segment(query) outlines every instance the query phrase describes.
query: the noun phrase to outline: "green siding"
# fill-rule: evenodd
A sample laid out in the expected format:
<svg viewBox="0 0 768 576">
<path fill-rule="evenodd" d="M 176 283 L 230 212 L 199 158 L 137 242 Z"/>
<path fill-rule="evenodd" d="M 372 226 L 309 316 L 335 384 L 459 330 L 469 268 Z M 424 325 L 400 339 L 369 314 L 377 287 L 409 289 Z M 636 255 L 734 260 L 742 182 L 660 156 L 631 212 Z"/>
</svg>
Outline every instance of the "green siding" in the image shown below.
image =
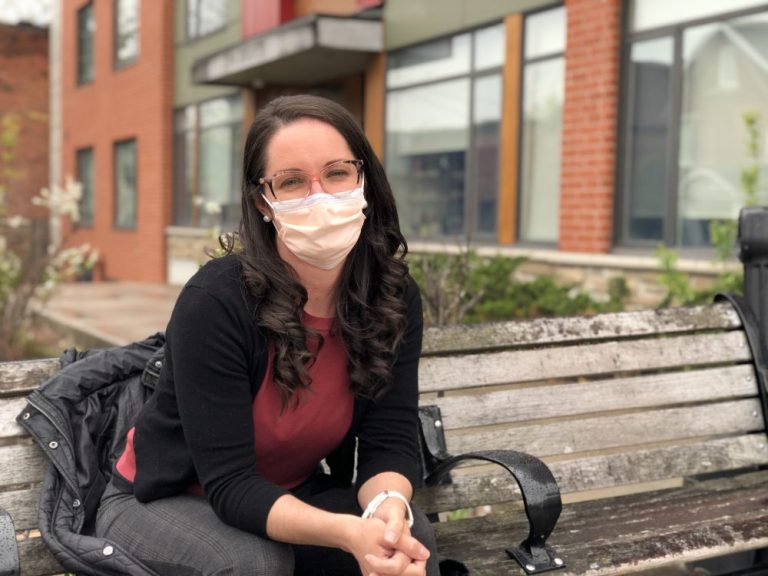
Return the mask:
<svg viewBox="0 0 768 576">
<path fill-rule="evenodd" d="M 387 0 L 384 5 L 385 37 L 385 46 L 388 51 L 394 49 L 481 25 L 487 22 L 497 21 L 509 14 L 523 12 L 563 3 L 557 0 Z"/>
<path fill-rule="evenodd" d="M 239 88 L 231 86 L 201 85 L 193 83 L 191 76 L 191 69 L 194 62 L 198 59 L 240 42 L 241 38 L 240 14 L 241 0 L 229 0 L 229 14 L 227 27 L 204 37 L 191 40 L 187 40 L 186 28 L 187 8 L 187 0 L 175 0 L 174 44 L 175 48 L 174 81 L 174 106 L 177 108 L 218 97 L 239 93 Z"/>
</svg>

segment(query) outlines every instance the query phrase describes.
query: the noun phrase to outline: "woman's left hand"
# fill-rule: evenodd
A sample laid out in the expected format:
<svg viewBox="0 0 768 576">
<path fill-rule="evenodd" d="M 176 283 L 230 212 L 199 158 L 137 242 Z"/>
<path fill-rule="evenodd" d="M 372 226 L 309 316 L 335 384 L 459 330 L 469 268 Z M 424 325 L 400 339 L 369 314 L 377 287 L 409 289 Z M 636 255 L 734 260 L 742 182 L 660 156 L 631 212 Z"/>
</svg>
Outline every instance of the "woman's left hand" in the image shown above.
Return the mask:
<svg viewBox="0 0 768 576">
<path fill-rule="evenodd" d="M 375 571 L 371 576 L 389 574 L 407 576 L 423 576 L 426 572 L 426 562 L 430 553 L 424 546 L 411 536 L 406 517 L 405 505 L 399 499 L 391 498 L 384 501 L 375 512 L 374 517 L 383 521 L 386 525 L 384 539 L 387 545 L 391 546 L 392 554 L 387 558 L 369 555 L 366 559 L 368 563 Z"/>
</svg>

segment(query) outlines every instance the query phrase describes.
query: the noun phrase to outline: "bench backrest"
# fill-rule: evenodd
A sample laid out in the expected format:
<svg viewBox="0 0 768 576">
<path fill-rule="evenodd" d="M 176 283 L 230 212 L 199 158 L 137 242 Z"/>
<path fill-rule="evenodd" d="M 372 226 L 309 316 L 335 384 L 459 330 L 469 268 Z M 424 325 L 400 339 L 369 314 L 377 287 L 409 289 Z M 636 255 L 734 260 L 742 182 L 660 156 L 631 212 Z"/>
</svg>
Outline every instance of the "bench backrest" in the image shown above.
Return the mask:
<svg viewBox="0 0 768 576">
<path fill-rule="evenodd" d="M 566 318 L 427 329 L 420 371 L 421 403 L 439 405 L 449 453 L 505 448 L 524 451 L 544 459 L 553 469 L 566 503 L 571 498 L 598 497 L 604 490 L 643 490 L 678 484 L 688 476 L 746 468 L 768 463 L 765 428 L 751 355 L 739 318 L 729 305 L 599 315 L 589 318 Z M 54 359 L 0 364 L 0 506 L 10 512 L 18 530 L 35 532 L 37 525 L 37 500 L 45 463 L 41 452 L 14 420 L 25 405 L 24 397 L 58 369 Z M 509 477 L 490 467 L 468 466 L 454 472 L 452 485 L 421 490 L 416 499 L 427 512 L 437 512 L 520 500 L 516 485 Z M 62 571 L 37 537 L 19 542 L 25 574 L 44 576 Z"/>
<path fill-rule="evenodd" d="M 453 455 L 476 450 L 507 448 L 527 452 L 543 459 L 551 467 L 566 502 L 621 491 L 639 491 L 677 485 L 686 477 L 732 470 L 768 463 L 765 427 L 750 350 L 738 316 L 728 303 L 711 306 L 607 314 L 590 317 L 550 319 L 427 330 L 420 372 L 421 403 L 440 405 L 448 450 Z M 454 485 L 425 491 L 419 497 L 420 505 L 435 512 L 519 499 L 515 485 L 499 471 L 468 467 L 454 474 Z"/>
</svg>

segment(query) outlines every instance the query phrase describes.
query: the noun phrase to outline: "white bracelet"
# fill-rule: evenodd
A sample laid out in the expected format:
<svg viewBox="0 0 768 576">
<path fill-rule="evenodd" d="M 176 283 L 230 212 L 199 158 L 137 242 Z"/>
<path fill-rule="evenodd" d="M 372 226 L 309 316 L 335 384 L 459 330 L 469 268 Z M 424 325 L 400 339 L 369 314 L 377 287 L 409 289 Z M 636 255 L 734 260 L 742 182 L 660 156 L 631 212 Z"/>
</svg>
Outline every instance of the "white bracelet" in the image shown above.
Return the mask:
<svg viewBox="0 0 768 576">
<path fill-rule="evenodd" d="M 362 515 L 362 519 L 367 519 L 372 518 L 379 507 L 387 498 L 395 498 L 402 501 L 405 505 L 406 509 L 406 518 L 409 528 L 413 526 L 413 514 L 409 503 L 406 497 L 402 494 L 396 491 L 390 490 L 385 490 L 376 495 L 369 503 Z"/>
</svg>

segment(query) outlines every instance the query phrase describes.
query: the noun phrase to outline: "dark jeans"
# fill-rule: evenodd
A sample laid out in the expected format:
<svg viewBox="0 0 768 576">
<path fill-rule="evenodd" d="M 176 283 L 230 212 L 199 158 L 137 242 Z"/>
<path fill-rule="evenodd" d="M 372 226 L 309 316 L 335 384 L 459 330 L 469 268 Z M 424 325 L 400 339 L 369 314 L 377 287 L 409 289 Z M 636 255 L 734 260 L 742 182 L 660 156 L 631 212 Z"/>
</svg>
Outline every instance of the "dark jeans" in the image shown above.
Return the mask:
<svg viewBox="0 0 768 576">
<path fill-rule="evenodd" d="M 110 484 L 102 497 L 96 525 L 96 535 L 109 539 L 130 553 L 148 567 L 165 576 L 360 576 L 360 570 L 353 556 L 339 549 L 314 546 L 293 546 L 257 536 L 230 526 L 221 521 L 204 498 L 187 495 L 181 495 L 143 504 L 137 501 L 134 496 Z M 318 508 L 339 513 L 362 514 L 353 490 L 336 487 L 328 476 L 319 474 L 293 492 L 298 498 Z M 427 576 L 439 576 L 434 533 L 424 514 L 414 509 L 413 535 L 431 551 L 427 569 Z"/>
</svg>

